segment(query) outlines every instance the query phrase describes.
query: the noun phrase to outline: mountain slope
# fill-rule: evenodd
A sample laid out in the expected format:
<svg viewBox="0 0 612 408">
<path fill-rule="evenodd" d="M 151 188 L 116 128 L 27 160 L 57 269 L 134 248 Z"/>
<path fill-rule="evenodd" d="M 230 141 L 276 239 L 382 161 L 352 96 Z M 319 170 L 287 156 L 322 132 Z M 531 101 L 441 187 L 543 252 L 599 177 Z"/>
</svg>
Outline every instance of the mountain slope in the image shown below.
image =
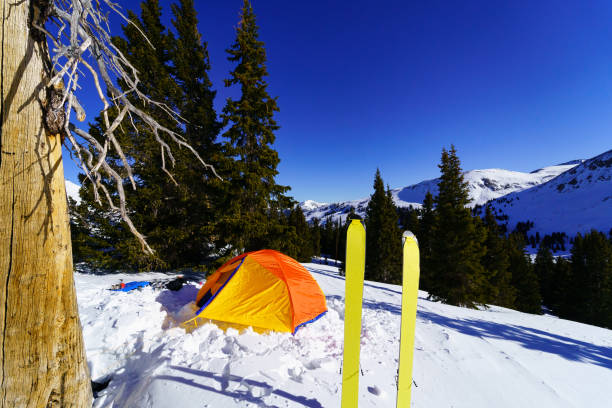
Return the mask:
<svg viewBox="0 0 612 408">
<path fill-rule="evenodd" d="M 464 173 L 464 179 L 468 183 L 469 195 L 472 200 L 471 206 L 482 205 L 488 201 L 517 191 L 521 191 L 541 184 L 576 166 L 576 164 L 566 164 L 554 166 L 546 167 L 530 173 L 526 173 L 501 169 L 494 169 L 472 170 Z M 422 203 L 427 192 L 430 191 L 433 195 L 437 195 L 439 179 L 433 179 L 400 189 L 394 190 L 395 195 L 402 201 Z"/>
<path fill-rule="evenodd" d="M 510 193 L 527 189 L 541 184 L 576 166 L 581 161 L 575 161 L 559 165 L 547 167 L 528 173 L 498 169 L 471 170 L 464 173 L 465 180 L 468 182 L 469 194 L 472 200 L 471 205 L 482 205 L 488 201 Z M 310 200 L 300 204 L 308 221 L 316 217 L 323 220 L 330 216 L 335 220 L 339 219 L 343 220 L 353 206 L 359 215 L 365 216 L 365 210 L 369 202 L 369 198 L 329 204 L 319 204 Z M 420 207 L 428 191 L 435 195 L 437 195 L 439 178 L 421 182 L 417 184 L 392 190 L 392 194 L 397 207 Z"/>
<path fill-rule="evenodd" d="M 491 202 L 492 206 L 509 216 L 508 225 L 512 231 L 517 222 L 529 220 L 534 222 L 533 230 L 541 233 L 564 232 L 571 236 L 578 232 L 586 232 L 593 228 L 607 233 L 612 227 L 612 150 L 585 161 L 551 180 L 541 185 L 522 191 L 512 193 Z"/>
<path fill-rule="evenodd" d="M 74 199 L 77 203 L 80 203 L 80 198 L 79 193 L 80 185 L 74 183 L 68 180 L 65 180 L 65 184 L 67 196 Z"/>
</svg>

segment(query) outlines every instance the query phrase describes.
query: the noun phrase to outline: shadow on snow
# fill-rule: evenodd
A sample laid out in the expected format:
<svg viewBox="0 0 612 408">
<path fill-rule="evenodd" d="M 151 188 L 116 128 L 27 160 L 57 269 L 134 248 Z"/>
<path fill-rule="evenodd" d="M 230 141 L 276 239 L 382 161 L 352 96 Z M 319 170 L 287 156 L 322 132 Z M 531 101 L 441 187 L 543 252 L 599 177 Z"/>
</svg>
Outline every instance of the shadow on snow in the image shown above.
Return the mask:
<svg viewBox="0 0 612 408">
<path fill-rule="evenodd" d="M 460 333 L 480 338 L 495 339 L 514 342 L 527 349 L 539 351 L 557 355 L 568 360 L 598 365 L 608 369 L 612 369 L 612 347 L 601 346 L 534 328 L 517 325 L 504 324 L 479 319 L 459 318 L 451 318 L 429 311 L 417 310 L 417 318 L 422 321 L 430 321 L 436 324 L 456 331 Z M 363 299 L 363 307 L 370 310 L 385 311 L 397 315 L 401 315 L 401 307 L 397 304 Z M 327 300 L 334 300 L 345 301 L 340 295 L 327 296 Z"/>
<path fill-rule="evenodd" d="M 516 342 L 525 348 L 557 355 L 568 360 L 598 365 L 608 369 L 612 369 L 612 347 L 601 346 L 533 328 L 517 325 L 510 325 L 475 319 L 456 319 L 447 317 L 427 311 L 418 311 L 417 316 L 422 320 L 429 320 L 438 325 L 452 329 L 464 334 L 476 337 Z"/>
<path fill-rule="evenodd" d="M 209 385 L 200 384 L 192 379 L 170 375 L 157 375 L 154 379 L 173 381 L 207 391 L 217 393 L 237 400 L 250 402 L 262 407 L 274 407 L 264 403 L 263 398 L 272 394 L 299 404 L 305 407 L 318 408 L 324 408 L 316 399 L 311 399 L 301 396 L 294 395 L 280 389 L 275 389 L 267 383 L 225 373 L 221 375 L 211 372 L 198 370 L 177 366 L 169 366 L 167 367 L 188 374 L 211 379 L 219 383 L 221 390 Z M 231 381 L 236 382 L 246 387 L 248 391 L 228 390 Z M 259 397 L 252 394 L 253 387 L 262 390 L 263 395 Z"/>
</svg>

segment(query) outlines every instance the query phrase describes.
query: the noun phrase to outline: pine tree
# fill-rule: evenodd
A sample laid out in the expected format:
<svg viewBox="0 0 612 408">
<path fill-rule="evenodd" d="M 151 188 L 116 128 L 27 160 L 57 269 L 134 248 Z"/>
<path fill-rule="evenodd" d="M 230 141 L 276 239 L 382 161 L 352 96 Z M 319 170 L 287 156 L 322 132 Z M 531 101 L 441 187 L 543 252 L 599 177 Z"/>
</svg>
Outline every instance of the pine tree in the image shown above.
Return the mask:
<svg viewBox="0 0 612 408">
<path fill-rule="evenodd" d="M 211 66 L 207 46 L 198 30 L 198 22 L 193 0 L 180 0 L 178 4 L 171 5 L 174 18 L 172 22 L 177 34 L 176 40 L 173 44 L 171 69 L 174 77 L 181 90 L 177 103 L 177 107 L 185 121 L 184 136 L 207 163 L 220 167 L 222 162 L 226 163 L 232 159 L 221 155 L 221 145 L 216 141 L 221 128 L 213 105 L 216 94 L 208 75 Z M 210 251 L 225 245 L 216 227 L 216 220 L 220 218 L 224 208 L 220 203 L 224 193 L 225 184 L 210 172 L 203 171 L 200 163 L 186 158 L 177 162 L 174 172 L 178 175 L 179 184 L 177 191 L 179 200 L 167 204 L 181 207 L 179 221 L 174 232 L 186 237 L 175 246 L 182 249 L 174 253 L 185 262 L 193 264 L 212 255 Z M 176 152 L 184 157 L 189 152 Z"/>
<path fill-rule="evenodd" d="M 281 252 L 293 258 L 300 258 L 305 259 L 303 253 L 303 237 L 299 235 L 295 225 L 292 225 L 291 212 L 287 213 L 286 211 L 279 209 L 271 209 L 267 212 L 268 222 L 267 226 L 268 228 L 267 235 L 262 237 L 261 248 L 273 249 Z M 305 227 L 301 226 L 298 228 L 302 229 Z"/>
<path fill-rule="evenodd" d="M 143 254 L 139 243 L 128 231 L 127 227 L 94 200 L 92 185 L 86 182 L 84 176 L 80 175 L 80 181 L 86 188 L 81 190 L 81 212 L 90 210 L 94 234 L 109 242 L 109 256 L 119 268 L 155 269 L 164 268 L 169 266 L 163 259 L 164 248 L 168 245 L 168 239 L 162 232 L 165 222 L 158 217 L 173 217 L 163 210 L 165 197 L 175 197 L 175 194 L 169 192 L 171 181 L 160 168 L 161 156 L 158 145 L 148 126 L 135 120 L 136 132 L 131 125 L 118 128 L 115 134 L 133 170 L 138 189 L 132 192 L 131 183 L 122 170 L 121 159 L 113 150 L 108 151 L 109 160 L 118 173 L 125 175 L 124 188 L 131 193 L 126 196 L 127 207 L 134 213 L 132 220 L 141 233 L 147 236 L 148 242 L 156 251 L 156 256 Z M 174 38 L 161 23 L 161 8 L 157 0 L 148 0 L 141 3 L 141 14 L 140 18 L 130 11 L 128 15 L 133 24 L 128 24 L 123 27 L 124 37 L 113 37 L 113 43 L 132 63 L 139 72 L 140 90 L 152 99 L 161 102 L 174 109 L 180 93 L 180 89 L 172 77 L 170 72 L 171 50 Z M 151 106 L 148 110 L 151 116 L 168 128 L 180 133 L 180 130 L 159 107 Z M 90 127 L 90 132 L 93 136 L 102 140 L 103 119 L 99 115 Z M 116 193 L 110 180 L 101 180 L 113 197 Z M 112 108 L 109 112 L 112 121 L 118 112 Z M 145 108 L 140 102 L 134 101 L 140 108 Z"/>
<path fill-rule="evenodd" d="M 539 285 L 543 304 L 547 306 L 549 309 L 554 310 L 558 299 L 555 298 L 555 293 L 554 289 L 556 284 L 555 279 L 555 262 L 551 252 L 547 247 L 541 246 L 538 250 L 534 264 L 534 270 L 538 278 Z"/>
<path fill-rule="evenodd" d="M 435 200 L 437 216 L 432 232 L 431 285 L 431 295 L 450 304 L 472 306 L 480 297 L 480 292 L 483 286 L 484 271 L 480 262 L 484 253 L 482 245 L 485 236 L 479 234 L 469 208 L 468 186 L 464 179 L 454 145 L 449 151 L 443 148 L 441 163 L 439 167 L 441 171 L 440 181 L 438 185 L 439 193 Z"/>
<path fill-rule="evenodd" d="M 416 234 L 417 234 L 420 227 L 419 224 L 419 210 L 411 207 L 406 208 L 402 208 L 398 207 L 397 209 L 400 227 L 404 230 L 408 230 Z"/>
<path fill-rule="evenodd" d="M 420 260 L 420 267 L 421 271 L 420 276 L 420 287 L 425 290 L 430 291 L 432 286 L 432 270 L 431 266 L 432 252 L 431 242 L 432 236 L 432 231 L 436 221 L 436 215 L 434 207 L 434 198 L 429 190 L 426 194 L 421 212 L 421 216 L 419 224 L 419 228 L 416 234 L 419 242 Z"/>
<path fill-rule="evenodd" d="M 322 229 L 321 244 L 321 249 L 322 253 L 328 258 L 334 256 L 334 243 L 335 239 L 334 226 L 335 224 L 332 220 L 331 216 L 328 216 L 326 219 Z"/>
<path fill-rule="evenodd" d="M 310 225 L 310 234 L 312 243 L 313 253 L 314 256 L 321 256 L 322 250 L 321 241 L 322 239 L 320 222 L 318 218 L 313 218 Z"/>
<path fill-rule="evenodd" d="M 612 246 L 604 234 L 593 230 L 585 235 L 578 234 L 574 241 L 574 245 L 571 252 L 572 275 L 571 286 L 573 305 L 568 311 L 567 317 L 573 319 L 590 324 L 612 327 Z"/>
<path fill-rule="evenodd" d="M 572 263 L 567 259 L 558 256 L 555 261 L 553 272 L 553 284 L 551 288 L 551 297 L 550 304 L 546 305 L 556 314 L 560 317 L 566 317 L 570 316 L 574 307 L 573 290 L 572 286 L 573 282 L 572 271 Z"/>
<path fill-rule="evenodd" d="M 511 233 L 507 240 L 508 246 L 507 250 L 509 257 L 510 266 L 509 267 L 512 273 L 512 285 L 516 290 L 515 309 L 528 313 L 542 314 L 541 305 L 542 301 L 537 277 L 532 264 L 524 249 L 526 244 L 522 233 Z"/>
<path fill-rule="evenodd" d="M 297 205 L 290 211 L 288 219 L 289 226 L 293 227 L 297 235 L 296 239 L 297 249 L 295 258 L 300 262 L 311 262 L 312 258 L 315 254 L 312 237 L 311 236 L 311 231 L 302 210 L 300 206 Z"/>
<path fill-rule="evenodd" d="M 366 268 L 365 273 L 366 279 L 389 283 L 401 283 L 401 232 L 398 226 L 398 216 L 389 188 L 385 191 L 384 184 L 379 170 L 377 169 L 374 181 L 374 192 L 371 196 L 366 211 Z"/>
<path fill-rule="evenodd" d="M 278 109 L 276 98 L 269 97 L 265 78 L 268 74 L 266 67 L 266 54 L 263 42 L 259 40 L 258 28 L 252 6 L 248 0 L 244 0 L 239 24 L 236 30 L 236 42 L 227 50 L 229 61 L 237 64 L 224 84 L 228 87 L 238 85 L 242 91 L 239 100 L 228 98 L 222 116 L 224 126 L 230 126 L 224 134 L 228 140 L 225 146 L 228 155 L 236 159 L 226 171 L 226 176 L 229 180 L 229 193 L 226 205 L 230 210 L 230 216 L 225 219 L 226 225 L 225 232 L 230 235 L 234 246 L 238 251 L 260 249 L 268 245 L 269 239 L 275 239 L 271 235 L 277 228 L 274 217 L 269 217 L 269 212 L 291 207 L 290 200 L 283 194 L 290 188 L 276 184 L 277 166 L 280 162 L 277 152 L 271 147 L 275 140 L 274 132 L 280 128 L 272 116 Z"/>
<path fill-rule="evenodd" d="M 505 237 L 501 236 L 501 232 L 490 206 L 487 206 L 485 211 L 484 224 L 486 231 L 486 237 L 484 244 L 486 251 L 482 259 L 482 264 L 485 271 L 485 280 L 481 300 L 482 303 L 490 303 L 506 307 L 512 307 L 514 304 L 514 289 L 511 285 L 512 275 L 509 269 L 510 264 L 508 255 L 506 249 Z"/>
<path fill-rule="evenodd" d="M 97 238 L 107 241 L 109 250 L 100 256 L 96 263 L 124 268 L 159 269 L 200 266 L 224 244 L 215 242 L 214 220 L 219 207 L 219 182 L 196 161 L 186 149 L 173 148 L 173 154 L 178 164 L 173 168 L 168 157 L 162 157 L 156 138 L 147 125 L 136 121 L 137 132 L 129 125 L 116 130 L 116 134 L 131 165 L 138 188 L 127 195 L 127 206 L 133 213 L 132 219 L 138 230 L 146 236 L 149 244 L 156 252 L 155 257 L 142 254 L 139 244 L 126 228 L 94 201 L 91 185 L 82 192 L 81 212 L 88 211 Z M 147 0 L 141 4 L 141 18 L 130 12 L 130 20 L 134 23 L 123 26 L 124 38 L 118 37 L 112 39 L 119 50 L 131 60 L 139 73 L 142 91 L 153 100 L 164 102 L 166 106 L 178 112 L 187 122 L 184 128 L 172 122 L 162 108 L 155 106 L 146 107 L 150 114 L 162 124 L 185 138 L 206 162 L 215 164 L 219 149 L 215 141 L 220 128 L 213 107 L 214 94 L 207 72 L 209 68 L 208 54 L 197 30 L 197 19 L 191 1 L 181 1 L 180 6 L 173 6 L 178 39 L 161 23 L 161 8 L 157 0 Z M 90 134 L 101 138 L 101 120 L 99 116 L 91 127 Z M 116 169 L 123 174 L 119 157 L 111 151 L 110 156 L 115 162 Z M 112 195 L 114 190 L 108 180 L 103 180 Z M 171 175 L 159 166 L 164 160 Z M 130 183 L 126 176 L 124 188 L 131 191 Z"/>
</svg>

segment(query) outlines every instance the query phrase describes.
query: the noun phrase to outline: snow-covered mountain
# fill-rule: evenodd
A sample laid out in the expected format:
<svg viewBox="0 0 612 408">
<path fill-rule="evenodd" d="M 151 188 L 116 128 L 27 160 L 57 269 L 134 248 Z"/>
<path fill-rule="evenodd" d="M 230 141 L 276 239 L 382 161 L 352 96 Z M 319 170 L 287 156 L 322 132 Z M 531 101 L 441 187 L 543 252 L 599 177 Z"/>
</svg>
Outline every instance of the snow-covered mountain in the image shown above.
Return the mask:
<svg viewBox="0 0 612 408">
<path fill-rule="evenodd" d="M 469 186 L 469 195 L 472 200 L 471 206 L 481 205 L 490 200 L 504 196 L 510 193 L 527 189 L 537 186 L 550 180 L 562 173 L 573 168 L 582 161 L 578 160 L 568 163 L 547 167 L 528 173 L 499 169 L 470 170 L 463 174 Z M 335 220 L 339 219 L 344 220 L 352 206 L 361 217 L 365 216 L 365 211 L 370 198 L 329 204 L 319 204 L 310 200 L 300 204 L 308 221 L 316 217 L 323 220 L 330 216 Z M 439 178 L 421 182 L 417 184 L 392 190 L 394 201 L 398 207 L 410 207 L 419 208 L 429 190 L 433 195 L 437 195 Z"/>
<path fill-rule="evenodd" d="M 190 315 L 200 284 L 191 283 L 176 292 L 150 286 L 133 292 L 114 292 L 107 289 L 120 281 L 145 280 L 169 277 L 162 274 L 74 274 L 89 371 L 95 380 L 111 379 L 108 388 L 98 393 L 93 405 L 97 408 L 140 407 L 159 408 L 248 407 L 327 408 L 340 407 L 342 380 L 341 374 L 344 328 L 345 280 L 333 266 L 305 264 L 319 284 L 327 300 L 328 312 L 320 319 L 303 327 L 294 335 L 287 333 L 258 334 L 252 331 L 222 330 L 210 322 L 189 333 L 175 325 Z M 412 408 L 448 407 L 495 408 L 534 407 L 608 407 L 612 398 L 612 331 L 545 315 L 532 315 L 494 306 L 483 311 L 451 306 L 427 300 L 427 293 L 421 291 L 418 298 L 413 373 Z M 395 407 L 401 316 L 401 287 L 365 281 L 359 387 L 359 408 Z"/>
<path fill-rule="evenodd" d="M 78 203 L 80 203 L 80 198 L 79 193 L 80 185 L 74 183 L 68 180 L 65 180 L 66 192 L 68 196 L 69 197 L 73 199 Z"/>
<path fill-rule="evenodd" d="M 508 225 L 511 231 L 517 222 L 529 220 L 535 222 L 532 231 L 537 231 L 541 233 L 564 232 L 571 236 L 578 232 L 587 232 L 593 228 L 607 233 L 612 227 L 612 150 L 585 161 L 541 185 L 525 190 L 512 193 L 492 201 L 491 205 L 505 214 L 509 216 Z"/>
<path fill-rule="evenodd" d="M 469 195 L 472 200 L 470 206 L 481 205 L 489 201 L 513 192 L 525 190 L 541 184 L 576 166 L 576 163 L 546 167 L 529 173 L 499 169 L 470 170 L 464 173 L 464 179 L 468 183 Z M 433 195 L 437 195 L 439 179 L 433 179 L 424 181 L 418 184 L 395 190 L 393 192 L 400 200 L 408 202 L 417 202 L 422 203 L 427 192 L 430 191 Z"/>
</svg>

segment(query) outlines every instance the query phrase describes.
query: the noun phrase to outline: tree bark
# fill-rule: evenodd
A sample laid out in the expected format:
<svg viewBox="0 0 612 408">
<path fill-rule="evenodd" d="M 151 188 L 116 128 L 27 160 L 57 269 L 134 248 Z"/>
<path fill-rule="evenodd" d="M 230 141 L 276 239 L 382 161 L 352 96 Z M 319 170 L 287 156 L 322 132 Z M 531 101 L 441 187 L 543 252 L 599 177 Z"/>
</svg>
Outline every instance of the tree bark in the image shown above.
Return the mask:
<svg viewBox="0 0 612 408">
<path fill-rule="evenodd" d="M 35 41 L 30 34 L 28 18 L 31 9 L 30 0 L 0 0 L 0 45 L 0 95 L 0 156 L 0 407 L 91 407 L 92 394 L 74 288 L 68 213 L 64 179 L 60 136 L 47 134 L 43 125 L 45 60 L 48 56 L 43 45 Z"/>
</svg>

